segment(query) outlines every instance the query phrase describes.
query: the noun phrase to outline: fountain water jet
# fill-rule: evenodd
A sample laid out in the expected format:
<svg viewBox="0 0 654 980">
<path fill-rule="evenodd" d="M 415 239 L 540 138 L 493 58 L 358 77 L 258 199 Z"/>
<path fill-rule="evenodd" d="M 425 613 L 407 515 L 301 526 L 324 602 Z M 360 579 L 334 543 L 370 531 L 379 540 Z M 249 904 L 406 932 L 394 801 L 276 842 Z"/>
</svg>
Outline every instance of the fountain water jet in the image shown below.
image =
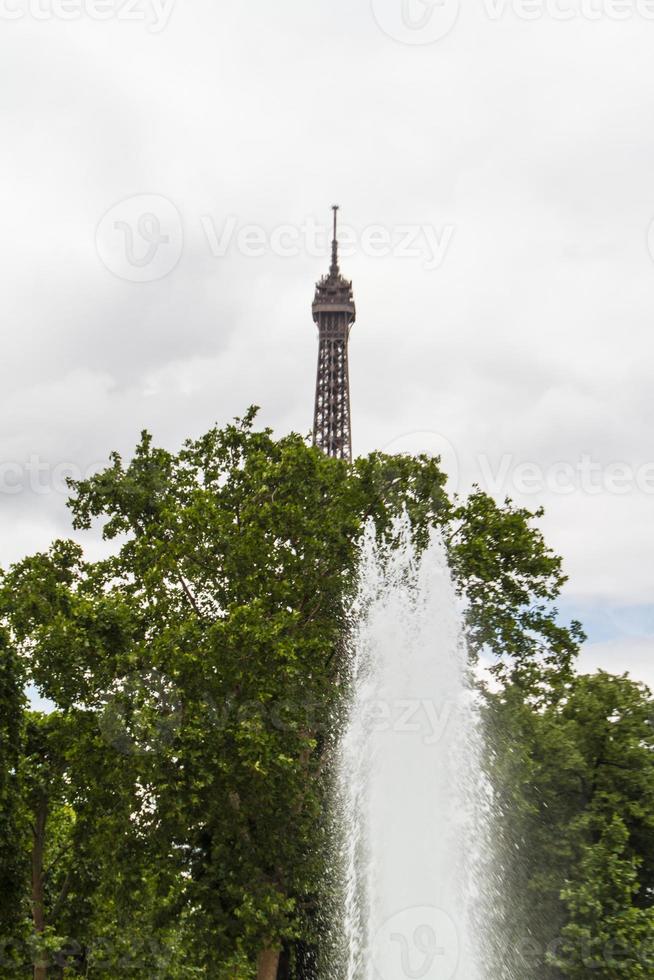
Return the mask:
<svg viewBox="0 0 654 980">
<path fill-rule="evenodd" d="M 367 527 L 362 544 L 358 592 L 352 613 L 357 624 L 352 640 L 351 697 L 346 728 L 339 749 L 337 797 L 341 839 L 345 841 L 339 964 L 329 974 L 349 980 L 482 980 L 473 919 L 480 893 L 475 871 L 481 840 L 477 819 L 476 793 L 482 782 L 478 760 L 478 732 L 461 626 L 461 606 L 450 576 L 444 545 L 436 531 L 422 555 L 416 556 L 408 517 L 397 521 L 391 537 L 394 546 L 377 543 L 374 526 Z"/>
</svg>

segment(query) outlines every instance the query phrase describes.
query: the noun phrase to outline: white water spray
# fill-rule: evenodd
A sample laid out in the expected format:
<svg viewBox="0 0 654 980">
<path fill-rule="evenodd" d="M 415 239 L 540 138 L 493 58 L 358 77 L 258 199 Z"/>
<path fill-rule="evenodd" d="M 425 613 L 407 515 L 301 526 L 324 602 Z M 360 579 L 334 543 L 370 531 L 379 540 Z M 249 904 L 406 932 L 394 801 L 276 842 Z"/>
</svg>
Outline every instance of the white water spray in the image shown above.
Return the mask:
<svg viewBox="0 0 654 980">
<path fill-rule="evenodd" d="M 475 789 L 480 783 L 475 712 L 467 675 L 466 655 L 462 639 L 460 604 L 454 590 L 441 537 L 434 533 L 427 549 L 417 558 L 413 547 L 409 522 L 405 517 L 394 528 L 395 548 L 376 544 L 373 526 L 367 529 L 362 546 L 358 596 L 354 611 L 358 623 L 353 640 L 353 688 L 347 728 L 340 747 L 339 780 L 341 831 L 346 846 L 344 910 L 340 927 L 342 954 L 337 975 L 353 980 L 482 980 L 472 916 L 479 896 L 474 867 L 480 842 L 475 825 Z"/>
</svg>

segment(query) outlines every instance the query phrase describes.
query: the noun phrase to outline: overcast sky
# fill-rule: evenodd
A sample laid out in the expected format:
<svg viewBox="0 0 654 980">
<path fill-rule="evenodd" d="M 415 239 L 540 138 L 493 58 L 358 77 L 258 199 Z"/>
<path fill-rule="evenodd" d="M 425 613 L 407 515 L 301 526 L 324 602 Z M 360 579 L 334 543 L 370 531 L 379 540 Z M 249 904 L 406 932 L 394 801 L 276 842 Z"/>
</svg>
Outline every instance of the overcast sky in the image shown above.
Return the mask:
<svg viewBox="0 0 654 980">
<path fill-rule="evenodd" d="M 1 372 L 0 564 L 6 564 L 70 532 L 62 480 L 70 467 L 81 474 L 117 448 L 128 455 L 144 426 L 169 448 L 260 403 L 263 420 L 280 432 L 310 430 L 317 346 L 310 308 L 315 280 L 327 269 L 329 206 L 340 202 L 344 241 L 342 269 L 353 281 L 359 317 L 350 338 L 355 452 L 378 448 L 440 451 L 460 492 L 476 481 L 494 495 L 548 508 L 542 527 L 570 574 L 561 611 L 584 620 L 591 638 L 582 662 L 654 681 L 654 457 L 653 424 L 654 240 L 654 3 L 644 0 L 465 0 L 436 0 L 332 0 L 328 3 L 185 0 L 0 0 L 1 20 L 3 349 Z"/>
</svg>

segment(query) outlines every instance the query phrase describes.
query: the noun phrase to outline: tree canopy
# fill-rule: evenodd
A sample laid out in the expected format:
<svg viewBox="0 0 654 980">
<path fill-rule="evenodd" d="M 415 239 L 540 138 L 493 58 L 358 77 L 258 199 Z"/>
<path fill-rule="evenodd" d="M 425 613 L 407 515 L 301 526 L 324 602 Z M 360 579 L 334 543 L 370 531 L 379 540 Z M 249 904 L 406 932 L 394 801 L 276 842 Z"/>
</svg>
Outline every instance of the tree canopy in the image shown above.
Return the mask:
<svg viewBox="0 0 654 980">
<path fill-rule="evenodd" d="M 551 864 L 541 869 L 507 863 L 507 876 L 528 890 L 525 914 L 542 899 L 560 927 L 561 944 L 546 960 L 552 976 L 579 976 L 572 953 L 600 913 L 609 936 L 647 934 L 653 858 L 649 853 L 649 818 L 635 797 L 651 785 L 649 745 L 635 746 L 641 729 L 629 713 L 646 697 L 626 679 L 575 679 L 573 661 L 583 635 L 579 624 L 560 625 L 555 603 L 564 580 L 561 560 L 548 549 L 538 527 L 539 514 L 496 502 L 477 489 L 465 501 L 449 497 L 438 459 L 374 453 L 351 464 L 326 457 L 296 434 L 277 439 L 257 427 L 254 408 L 241 419 L 184 444 L 178 454 L 157 447 L 145 432 L 128 463 L 115 452 L 103 472 L 71 486 L 70 512 L 78 531 L 100 524 L 112 557 L 90 563 L 74 541 L 61 541 L 5 571 L 0 582 L 1 818 L 0 875 L 6 887 L 5 971 L 35 963 L 35 976 L 112 975 L 128 966 L 133 977 L 254 978 L 264 958 L 286 947 L 296 959 L 318 942 L 317 905 L 331 846 L 325 812 L 330 760 L 346 691 L 348 612 L 362 528 L 372 518 L 379 534 L 391 534 L 392 519 L 407 509 L 419 548 L 433 525 L 442 528 L 458 589 L 467 597 L 469 654 L 490 661 L 496 694 L 486 691 L 494 747 L 490 772 L 503 807 L 513 810 L 505 835 L 518 834 L 528 850 L 555 835 Z M 626 713 L 618 755 L 599 735 L 608 708 Z M 27 680 L 56 706 L 47 718 L 25 710 L 22 691 Z"/>
</svg>

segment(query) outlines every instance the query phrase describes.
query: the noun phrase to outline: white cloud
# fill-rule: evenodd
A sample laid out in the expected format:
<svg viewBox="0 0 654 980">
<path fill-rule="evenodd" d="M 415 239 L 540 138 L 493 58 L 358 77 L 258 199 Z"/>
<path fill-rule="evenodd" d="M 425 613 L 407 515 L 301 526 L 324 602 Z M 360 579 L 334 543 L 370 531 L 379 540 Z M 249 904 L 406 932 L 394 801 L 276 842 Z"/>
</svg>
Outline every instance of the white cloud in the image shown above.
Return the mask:
<svg viewBox="0 0 654 980">
<path fill-rule="evenodd" d="M 654 693 L 654 637 L 647 638 L 630 638 L 625 641 L 590 644 L 585 648 L 579 663 L 580 670 L 586 673 L 592 673 L 598 670 L 602 670 L 612 673 L 621 673 L 628 670 L 632 678 L 645 683 Z"/>
</svg>

